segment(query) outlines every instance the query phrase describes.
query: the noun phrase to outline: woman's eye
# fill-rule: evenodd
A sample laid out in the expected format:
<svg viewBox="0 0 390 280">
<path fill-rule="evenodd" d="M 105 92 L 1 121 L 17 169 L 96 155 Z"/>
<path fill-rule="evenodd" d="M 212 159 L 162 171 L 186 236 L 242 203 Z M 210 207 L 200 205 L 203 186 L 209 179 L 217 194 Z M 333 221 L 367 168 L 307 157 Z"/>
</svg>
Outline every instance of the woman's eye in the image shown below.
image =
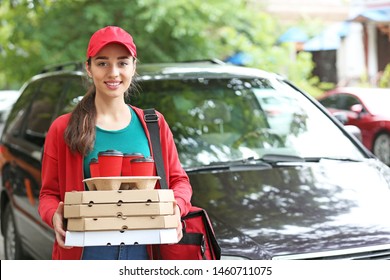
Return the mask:
<svg viewBox="0 0 390 280">
<path fill-rule="evenodd" d="M 107 63 L 105 62 L 100 62 L 96 65 L 103 67 L 107 65 Z"/>
</svg>

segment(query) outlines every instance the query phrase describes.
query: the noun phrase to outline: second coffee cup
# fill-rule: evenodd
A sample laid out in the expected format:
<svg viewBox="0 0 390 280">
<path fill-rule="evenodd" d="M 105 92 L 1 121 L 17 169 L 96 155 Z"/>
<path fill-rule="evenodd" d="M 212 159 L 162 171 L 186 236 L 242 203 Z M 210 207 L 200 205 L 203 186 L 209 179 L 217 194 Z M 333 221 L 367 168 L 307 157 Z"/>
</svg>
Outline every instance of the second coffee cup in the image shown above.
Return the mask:
<svg viewBox="0 0 390 280">
<path fill-rule="evenodd" d="M 123 153 L 119 151 L 113 150 L 107 150 L 98 153 L 99 171 L 100 178 L 101 177 L 108 177 L 121 176 L 123 157 Z"/>
<path fill-rule="evenodd" d="M 131 153 L 127 154 L 127 153 L 123 155 L 122 170 L 122 176 L 132 176 L 131 167 L 131 160 L 138 158 L 142 158 L 144 157 L 142 153 Z"/>
<path fill-rule="evenodd" d="M 149 158 L 141 158 L 133 159 L 131 162 L 132 176 L 154 176 L 155 172 L 155 166 L 154 161 L 152 158 L 148 157 Z"/>
</svg>

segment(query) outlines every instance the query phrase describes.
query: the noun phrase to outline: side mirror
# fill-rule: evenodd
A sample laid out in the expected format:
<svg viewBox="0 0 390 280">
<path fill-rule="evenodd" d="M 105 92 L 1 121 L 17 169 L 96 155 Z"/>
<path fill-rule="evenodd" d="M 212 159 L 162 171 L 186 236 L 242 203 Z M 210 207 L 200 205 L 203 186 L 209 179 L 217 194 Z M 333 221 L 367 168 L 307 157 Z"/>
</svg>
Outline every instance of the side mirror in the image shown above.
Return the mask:
<svg viewBox="0 0 390 280">
<path fill-rule="evenodd" d="M 363 111 L 363 106 L 360 104 L 354 104 L 356 105 L 352 105 L 350 109 L 352 110 L 350 111 L 356 112 L 354 113 L 361 114 Z"/>
<path fill-rule="evenodd" d="M 350 110 L 356 114 L 358 119 L 360 119 L 362 115 L 363 111 L 363 106 L 360 104 L 354 104 L 356 105 L 352 105 L 350 109 Z"/>
</svg>

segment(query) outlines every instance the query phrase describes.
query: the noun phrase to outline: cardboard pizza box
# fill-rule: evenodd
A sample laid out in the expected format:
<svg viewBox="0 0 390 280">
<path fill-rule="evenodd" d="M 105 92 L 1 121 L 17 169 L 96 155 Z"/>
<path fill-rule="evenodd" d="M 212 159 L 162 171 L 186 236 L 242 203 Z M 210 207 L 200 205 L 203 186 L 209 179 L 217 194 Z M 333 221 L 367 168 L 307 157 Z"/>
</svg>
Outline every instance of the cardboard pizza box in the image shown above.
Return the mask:
<svg viewBox="0 0 390 280">
<path fill-rule="evenodd" d="M 80 204 L 89 204 L 108 203 L 112 203 L 119 204 L 117 203 L 138 202 L 173 202 L 174 200 L 173 190 L 169 189 L 155 189 L 151 190 L 123 190 L 101 191 L 78 191 L 66 192 L 64 202 L 65 205 Z"/>
<path fill-rule="evenodd" d="M 153 229 L 176 228 L 178 225 L 178 221 L 176 216 L 172 215 L 167 215 L 163 216 L 138 216 L 122 217 L 124 216 L 116 217 L 88 218 L 69 218 L 67 221 L 67 230 L 72 231 L 87 231 L 110 230 L 122 230 L 145 229 Z"/>
<path fill-rule="evenodd" d="M 80 247 L 89 246 L 111 246 L 115 245 L 154 244 L 172 244 L 178 242 L 177 237 L 176 229 L 173 228 L 169 229 L 157 229 L 137 230 L 115 231 L 92 231 L 78 232 L 68 231 L 66 232 L 65 243 L 66 246 L 76 246 Z"/>
<path fill-rule="evenodd" d="M 67 218 L 95 217 L 108 217 L 127 216 L 145 216 L 168 215 L 173 215 L 174 209 L 174 202 L 153 202 L 149 203 L 137 202 L 139 203 L 99 204 L 93 204 L 89 205 L 83 204 L 78 204 L 64 205 L 64 217 Z"/>
</svg>

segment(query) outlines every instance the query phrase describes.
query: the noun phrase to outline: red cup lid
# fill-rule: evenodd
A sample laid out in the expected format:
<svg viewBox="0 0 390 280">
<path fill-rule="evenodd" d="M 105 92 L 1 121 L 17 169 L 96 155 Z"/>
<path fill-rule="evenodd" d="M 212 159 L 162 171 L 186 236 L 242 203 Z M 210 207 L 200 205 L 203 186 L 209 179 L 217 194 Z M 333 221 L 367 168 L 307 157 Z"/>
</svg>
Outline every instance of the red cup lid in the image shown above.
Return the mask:
<svg viewBox="0 0 390 280">
<path fill-rule="evenodd" d="M 123 153 L 119 151 L 115 150 L 105 150 L 107 151 L 102 151 L 98 153 L 98 156 L 123 156 Z"/>
<path fill-rule="evenodd" d="M 132 159 L 131 162 L 154 162 L 153 158 L 149 157 L 145 158 L 145 157 L 141 158 Z"/>
<path fill-rule="evenodd" d="M 126 153 L 122 156 L 126 157 L 141 156 L 143 157 L 144 155 L 141 153 Z"/>
</svg>

